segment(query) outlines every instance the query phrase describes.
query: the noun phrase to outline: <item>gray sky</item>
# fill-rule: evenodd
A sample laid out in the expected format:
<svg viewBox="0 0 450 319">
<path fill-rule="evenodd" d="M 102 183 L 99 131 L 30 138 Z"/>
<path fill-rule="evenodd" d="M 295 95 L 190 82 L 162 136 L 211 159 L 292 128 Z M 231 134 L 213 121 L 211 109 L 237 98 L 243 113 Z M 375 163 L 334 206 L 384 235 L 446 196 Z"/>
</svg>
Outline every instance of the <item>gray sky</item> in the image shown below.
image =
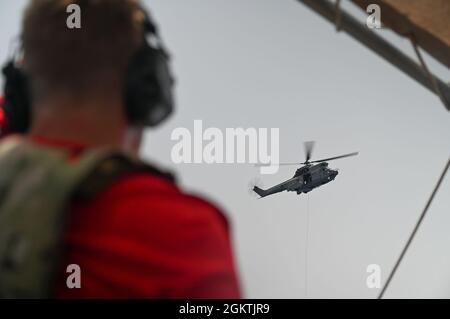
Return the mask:
<svg viewBox="0 0 450 319">
<path fill-rule="evenodd" d="M 142 153 L 144 157 L 176 171 L 185 190 L 204 193 L 223 208 L 230 219 L 238 267 L 245 296 L 255 298 L 332 298 L 337 297 L 374 298 L 379 290 L 366 287 L 366 266 L 373 263 L 381 265 L 384 282 L 413 227 L 450 153 L 450 115 L 434 95 L 343 33 L 336 33 L 334 27 L 302 5 L 292 0 L 227 0 L 152 0 L 147 2 L 160 26 L 163 36 L 174 57 L 174 67 L 178 81 L 177 93 L 178 107 L 176 115 L 163 127 L 148 133 Z M 340 172 L 335 181 L 306 195 L 284 193 L 259 200 L 248 194 L 248 183 L 260 174 L 252 165 L 238 164 L 172 164 L 169 155 L 174 142 L 169 139 L 175 127 L 193 128 L 194 119 L 202 119 L 204 127 L 232 128 L 237 127 L 280 127 L 280 161 L 303 161 L 302 141 L 317 140 L 314 158 L 321 158 L 359 150 L 360 156 L 329 163 L 331 167 L 338 167 Z M 450 297 L 450 254 L 447 247 L 450 242 L 450 178 L 447 177 L 386 297 Z M 0 2 L 1 39 L 0 58 L 5 59 L 9 41 L 18 31 L 20 11 L 26 0 Z M 292 177 L 296 167 L 282 167 L 278 174 L 259 176 L 266 187 Z M 410 43 L 384 30 L 378 32 L 412 55 Z M 448 82 L 450 72 L 427 56 L 431 69 Z M 307 274 L 305 266 L 307 215 L 309 219 Z M 355 11 L 364 23 L 364 14 Z"/>
</svg>

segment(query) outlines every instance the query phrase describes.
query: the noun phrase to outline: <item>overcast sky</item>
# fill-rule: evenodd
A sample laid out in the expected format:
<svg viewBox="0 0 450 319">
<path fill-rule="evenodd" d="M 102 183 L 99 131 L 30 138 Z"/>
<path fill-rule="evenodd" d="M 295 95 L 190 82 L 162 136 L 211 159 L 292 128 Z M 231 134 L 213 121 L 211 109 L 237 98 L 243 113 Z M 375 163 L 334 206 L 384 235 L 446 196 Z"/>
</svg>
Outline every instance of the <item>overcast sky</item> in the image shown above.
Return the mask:
<svg viewBox="0 0 450 319">
<path fill-rule="evenodd" d="M 336 33 L 334 27 L 304 6 L 292 0 L 189 0 L 146 0 L 160 26 L 163 36 L 174 57 L 174 68 L 178 82 L 177 91 L 178 108 L 174 117 L 161 128 L 148 133 L 142 153 L 144 157 L 176 171 L 183 187 L 189 191 L 202 193 L 221 206 L 229 217 L 239 272 L 245 297 L 290 298 L 374 298 L 380 291 L 366 287 L 368 264 L 380 264 L 383 282 L 400 252 L 450 155 L 450 113 L 444 109 L 437 97 L 343 33 Z M 295 167 L 284 167 L 275 175 L 259 175 L 258 169 L 246 164 L 173 164 L 169 153 L 175 143 L 169 139 L 174 128 L 185 127 L 192 131 L 195 119 L 202 119 L 204 127 L 231 128 L 280 128 L 280 161 L 300 161 L 304 159 L 302 141 L 317 140 L 314 158 L 328 157 L 359 150 L 360 156 L 329 163 L 341 170 L 335 181 L 305 195 L 283 193 L 259 200 L 249 194 L 247 185 L 258 176 L 267 187 L 292 177 Z M 450 177 L 444 182 L 386 297 L 450 297 Z M 0 42 L 0 59 L 5 60 L 10 39 L 18 34 L 21 9 L 26 1 L 0 1 Z M 409 43 L 385 30 L 377 30 L 407 53 L 413 53 Z M 430 67 L 446 81 L 450 80 L 450 71 L 427 57 Z M 364 24 L 364 14 L 353 10 Z"/>
</svg>

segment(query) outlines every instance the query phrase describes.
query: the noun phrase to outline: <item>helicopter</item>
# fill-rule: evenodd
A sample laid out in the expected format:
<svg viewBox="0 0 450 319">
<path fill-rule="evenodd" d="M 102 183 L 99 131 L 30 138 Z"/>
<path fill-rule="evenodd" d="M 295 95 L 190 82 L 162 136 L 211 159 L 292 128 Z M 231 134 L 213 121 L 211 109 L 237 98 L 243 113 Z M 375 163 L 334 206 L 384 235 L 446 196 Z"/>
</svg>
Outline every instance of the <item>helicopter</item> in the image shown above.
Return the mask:
<svg viewBox="0 0 450 319">
<path fill-rule="evenodd" d="M 314 189 L 330 182 L 334 180 L 338 174 L 338 170 L 328 168 L 328 161 L 354 156 L 358 155 L 360 153 L 356 152 L 324 159 L 311 161 L 311 157 L 315 143 L 314 141 L 304 142 L 304 146 L 306 158 L 305 162 L 301 163 L 280 163 L 279 165 L 285 166 L 290 165 L 304 165 L 297 169 L 293 177 L 286 181 L 267 189 L 262 189 L 255 185 L 252 190 L 262 198 L 283 191 L 295 191 L 299 195 L 302 193 L 308 193 Z M 256 164 L 256 166 L 263 166 L 267 164 Z"/>
</svg>

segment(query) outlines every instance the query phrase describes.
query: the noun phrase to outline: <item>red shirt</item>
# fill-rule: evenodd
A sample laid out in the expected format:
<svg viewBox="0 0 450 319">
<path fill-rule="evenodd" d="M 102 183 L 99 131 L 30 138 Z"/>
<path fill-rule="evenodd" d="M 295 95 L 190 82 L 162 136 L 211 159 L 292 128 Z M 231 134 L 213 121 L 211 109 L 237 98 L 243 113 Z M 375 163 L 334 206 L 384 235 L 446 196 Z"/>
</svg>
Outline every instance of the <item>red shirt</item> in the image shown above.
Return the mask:
<svg viewBox="0 0 450 319">
<path fill-rule="evenodd" d="M 182 193 L 173 183 L 161 177 L 145 173 L 129 173 L 113 181 L 94 198 L 88 201 L 71 203 L 68 226 L 65 238 L 65 249 L 59 270 L 55 295 L 62 298 L 130 298 L 239 298 L 240 294 L 236 276 L 228 231 L 227 221 L 216 207 L 202 199 Z M 66 271 L 69 264 L 77 264 L 81 270 L 81 288 L 67 288 L 66 281 L 69 275 Z M 51 143 L 56 147 L 64 147 L 73 152 L 78 152 L 81 148 L 69 143 Z M 33 139 L 40 143 L 50 143 L 41 139 Z"/>
</svg>

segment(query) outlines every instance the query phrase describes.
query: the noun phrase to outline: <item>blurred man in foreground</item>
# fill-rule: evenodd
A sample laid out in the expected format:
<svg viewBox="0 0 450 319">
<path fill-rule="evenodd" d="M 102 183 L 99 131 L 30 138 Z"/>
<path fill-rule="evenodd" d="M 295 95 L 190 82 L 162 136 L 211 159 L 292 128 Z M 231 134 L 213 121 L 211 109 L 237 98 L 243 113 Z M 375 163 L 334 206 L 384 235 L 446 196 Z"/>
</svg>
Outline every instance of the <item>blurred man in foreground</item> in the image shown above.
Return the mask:
<svg viewBox="0 0 450 319">
<path fill-rule="evenodd" d="M 0 295 L 4 297 L 75 297 L 212 298 L 240 298 L 226 220 L 218 209 L 202 199 L 184 194 L 176 186 L 172 176 L 139 161 L 135 157 L 144 127 L 157 125 L 170 114 L 172 106 L 171 89 L 172 81 L 167 64 L 168 56 L 160 44 L 156 28 L 135 0 L 31 0 L 25 14 L 22 37 L 23 59 L 15 59 L 5 69 L 5 130 L 11 133 L 23 131 L 27 134 L 12 134 L 0 142 L 0 270 Z M 67 28 L 67 5 L 75 3 L 81 10 L 81 28 Z M 24 117 L 18 110 L 28 107 L 30 119 Z"/>
</svg>

